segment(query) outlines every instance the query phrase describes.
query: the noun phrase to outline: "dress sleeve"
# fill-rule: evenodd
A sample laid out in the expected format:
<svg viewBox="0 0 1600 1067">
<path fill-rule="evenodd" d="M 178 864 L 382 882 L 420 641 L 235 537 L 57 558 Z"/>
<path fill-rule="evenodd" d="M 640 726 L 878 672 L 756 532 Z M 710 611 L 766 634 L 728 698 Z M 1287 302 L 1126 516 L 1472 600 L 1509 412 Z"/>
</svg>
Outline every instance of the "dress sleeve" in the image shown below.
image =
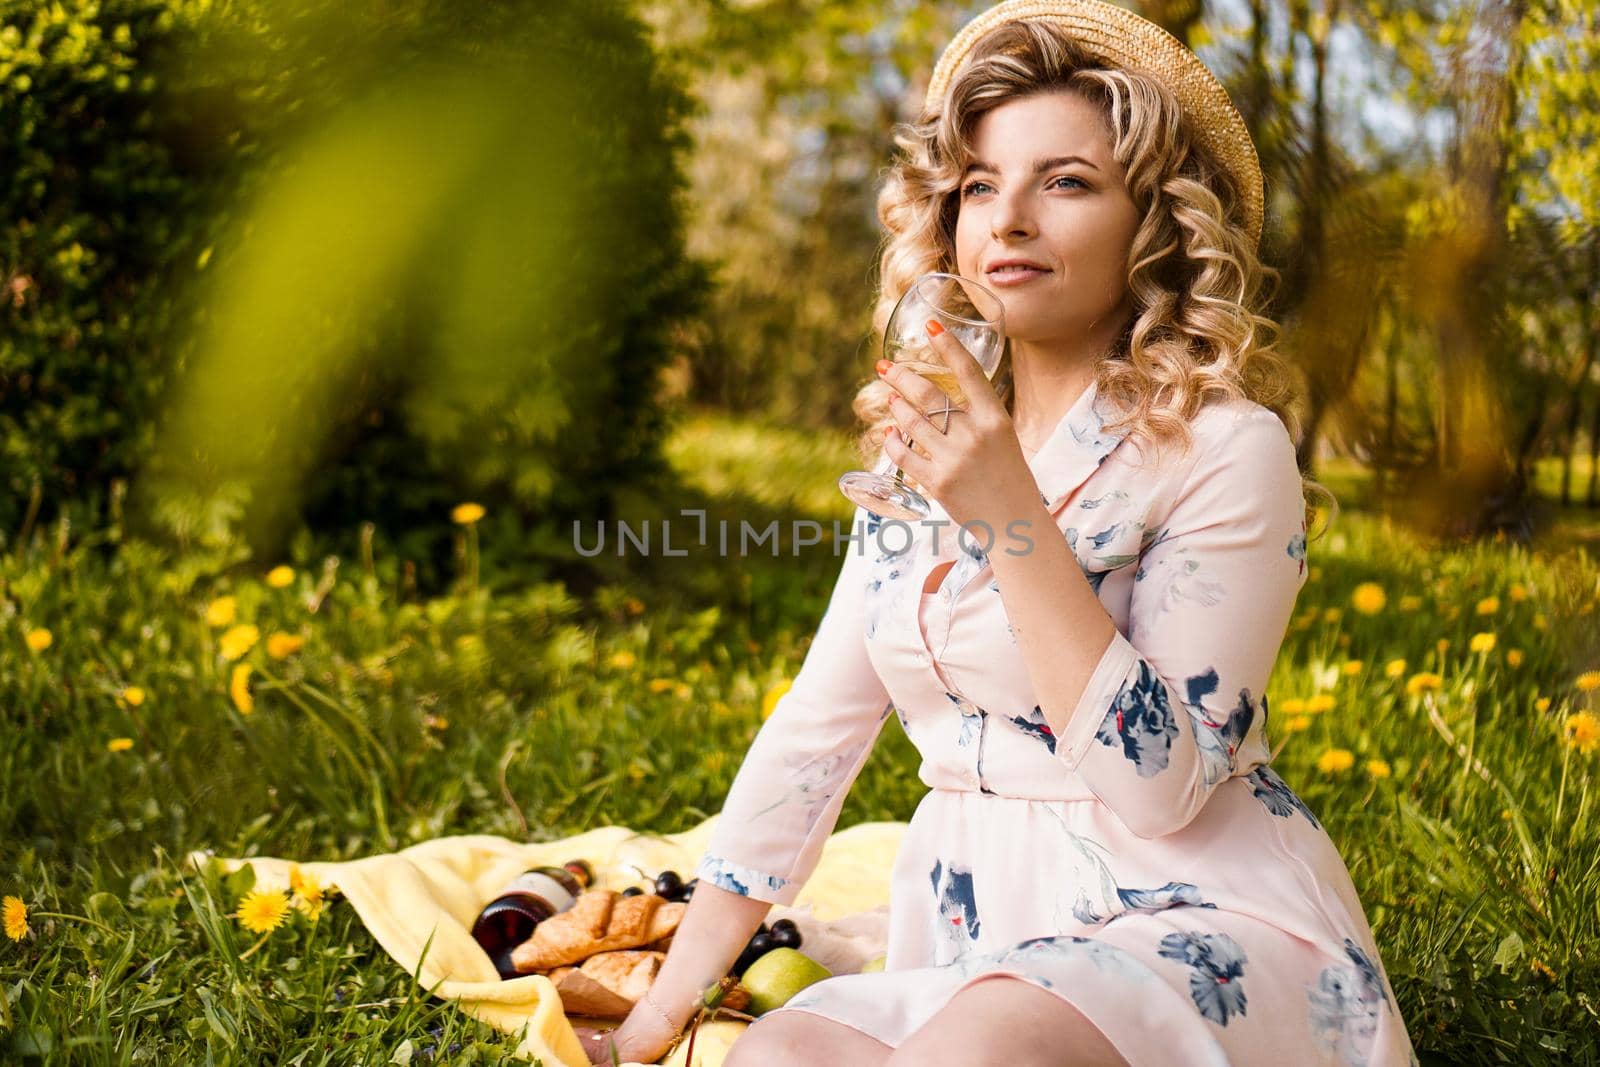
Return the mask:
<svg viewBox="0 0 1600 1067">
<path fill-rule="evenodd" d="M 1115 634 L 1067 724 L 1058 753 L 1135 835 L 1151 839 L 1187 826 L 1219 783 L 1267 761 L 1265 687 L 1305 576 L 1305 504 L 1293 443 L 1279 418 L 1257 407 L 1194 443 L 1198 456 L 1161 528 L 1147 530 L 1134 581 L 1126 634 Z"/>
<path fill-rule="evenodd" d="M 738 770 L 696 872 L 697 876 L 726 890 L 778 904 L 791 905 L 819 861 L 822 847 L 835 827 L 845 797 L 869 755 L 893 705 L 868 656 L 864 634 L 864 605 L 873 538 L 867 531 L 867 512 L 857 507 L 851 528 L 855 541 L 837 541 L 845 557 L 824 616 L 793 683 L 758 732 Z"/>
</svg>

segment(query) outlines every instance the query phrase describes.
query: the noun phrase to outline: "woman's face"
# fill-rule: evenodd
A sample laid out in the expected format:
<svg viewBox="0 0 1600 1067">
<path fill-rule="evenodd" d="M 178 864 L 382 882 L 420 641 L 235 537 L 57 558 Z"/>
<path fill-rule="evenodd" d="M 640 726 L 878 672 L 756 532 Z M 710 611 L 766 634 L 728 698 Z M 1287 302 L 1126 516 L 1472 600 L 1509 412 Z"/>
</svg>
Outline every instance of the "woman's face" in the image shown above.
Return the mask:
<svg viewBox="0 0 1600 1067">
<path fill-rule="evenodd" d="M 1094 332 L 1114 337 L 1125 315 L 1127 257 L 1141 217 L 1125 188 L 1125 171 L 1113 157 L 1108 129 L 1096 107 L 1076 92 L 1058 90 L 1007 101 L 980 116 L 973 135 L 973 155 L 962 181 L 956 235 L 957 273 L 990 286 L 1004 303 L 1008 337 L 1045 346 L 1053 342 L 1079 344 Z M 1023 259 L 1042 267 L 1042 272 L 1010 274 L 995 269 L 998 262 Z"/>
</svg>

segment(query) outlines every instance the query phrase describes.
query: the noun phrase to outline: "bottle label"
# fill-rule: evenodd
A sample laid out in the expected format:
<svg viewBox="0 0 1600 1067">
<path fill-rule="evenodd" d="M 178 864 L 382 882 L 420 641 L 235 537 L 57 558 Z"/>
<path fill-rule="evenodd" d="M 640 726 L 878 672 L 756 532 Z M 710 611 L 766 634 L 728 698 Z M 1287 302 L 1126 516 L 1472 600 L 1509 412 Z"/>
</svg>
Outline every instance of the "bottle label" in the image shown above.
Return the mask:
<svg viewBox="0 0 1600 1067">
<path fill-rule="evenodd" d="M 552 910 L 552 914 L 564 911 L 575 903 L 575 898 L 560 882 L 548 875 L 535 871 L 528 871 L 518 876 L 502 890 L 500 895 L 511 893 L 527 893 L 543 899 L 548 902 Z"/>
</svg>

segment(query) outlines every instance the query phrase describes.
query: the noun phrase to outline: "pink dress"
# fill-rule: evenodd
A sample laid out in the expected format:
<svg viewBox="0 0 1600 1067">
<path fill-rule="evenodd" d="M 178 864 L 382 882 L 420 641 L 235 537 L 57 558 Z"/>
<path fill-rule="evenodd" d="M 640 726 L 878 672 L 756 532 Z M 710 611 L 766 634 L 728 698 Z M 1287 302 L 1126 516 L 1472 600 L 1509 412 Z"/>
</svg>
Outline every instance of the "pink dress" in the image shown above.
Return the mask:
<svg viewBox="0 0 1600 1067">
<path fill-rule="evenodd" d="M 955 536 L 942 509 L 924 525 L 884 521 L 859 509 L 833 596 L 798 675 L 746 753 L 696 874 L 724 889 L 789 905 L 815 867 L 847 793 L 892 712 L 922 755 L 918 775 L 926 786 L 894 863 L 886 970 L 831 978 L 809 987 L 780 1010 L 816 1013 L 896 1047 L 966 985 L 998 972 L 1023 978 L 1077 1006 L 1132 1064 L 1404 1064 L 1417 1062 L 1350 875 L 1317 817 L 1269 766 L 1267 680 L 1305 575 L 1304 503 L 1291 438 L 1273 413 L 1247 402 L 1208 405 L 1192 423 L 1194 445 L 1157 455 L 1104 430 L 1104 413 L 1092 387 L 1064 417 L 1030 466 L 1058 531 L 1070 544 L 1118 630 L 1059 737 L 1045 723 L 987 555 L 1026 547 L 1005 531 Z M 934 593 L 922 592 L 931 570 L 953 560 Z"/>
</svg>

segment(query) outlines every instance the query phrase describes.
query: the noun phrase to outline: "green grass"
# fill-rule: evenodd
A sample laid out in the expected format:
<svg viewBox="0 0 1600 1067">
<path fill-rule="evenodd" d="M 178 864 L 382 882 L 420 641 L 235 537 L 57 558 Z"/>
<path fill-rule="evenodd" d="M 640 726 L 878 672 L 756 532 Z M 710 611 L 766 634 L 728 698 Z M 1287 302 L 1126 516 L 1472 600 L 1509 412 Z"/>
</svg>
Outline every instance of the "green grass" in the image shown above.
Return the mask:
<svg viewBox="0 0 1600 1067">
<path fill-rule="evenodd" d="M 675 833 L 716 812 L 759 722 L 763 694 L 796 671 L 838 569 L 829 551 L 727 560 L 709 552 L 612 564 L 607 581 L 586 597 L 489 570 L 445 598 L 402 602 L 399 559 L 295 560 L 296 580 L 281 590 L 262 581 L 275 559 L 226 570 L 216 558 L 172 559 L 106 529 L 60 545 L 54 529 L 1 555 L 0 681 L 6 740 L 0 747 L 0 893 L 21 896 L 33 913 L 28 938 L 0 943 L 0 1062 L 109 1063 L 506 1063 L 514 1041 L 429 998 L 379 948 L 337 897 L 314 924 L 297 914 L 243 961 L 256 939 L 230 918 L 244 884 L 178 867 L 189 849 L 339 860 L 462 831 L 547 839 L 610 823 Z M 1600 1022 L 1600 836 L 1595 829 L 1597 756 L 1563 744 L 1566 717 L 1597 702 L 1575 684 L 1581 671 L 1600 669 L 1600 565 L 1572 543 L 1438 548 L 1357 508 L 1360 472 L 1327 472 L 1347 504 L 1334 528 L 1310 549 L 1314 568 L 1273 680 L 1275 766 L 1327 825 L 1356 879 L 1420 1055 L 1426 1063 L 1594 1063 Z M 703 506 L 710 520 L 848 519 L 832 481 L 855 464 L 847 441 L 709 416 L 681 425 L 668 452 L 681 480 L 631 504 L 635 516 L 657 520 Z M 915 751 L 896 725 L 886 728 L 839 821 L 909 818 L 922 792 Z M 236 621 L 257 625 L 262 641 L 246 653 L 253 711 L 241 714 L 205 607 L 222 594 L 236 597 Z M 1351 592 L 1364 581 L 1382 586 L 1387 603 L 1372 616 L 1356 611 Z M 305 637 L 302 650 L 278 661 L 262 647 L 277 630 Z M 1318 770 L 1330 749 L 1351 753 L 1349 770 Z M 1439 688 L 1407 692 L 1417 672 L 1438 673 Z M 49 628 L 50 647 L 31 652 L 23 633 Z M 1469 651 L 1475 633 L 1495 633 L 1492 651 Z M 146 690 L 137 708 L 118 697 L 128 685 Z"/>
</svg>

